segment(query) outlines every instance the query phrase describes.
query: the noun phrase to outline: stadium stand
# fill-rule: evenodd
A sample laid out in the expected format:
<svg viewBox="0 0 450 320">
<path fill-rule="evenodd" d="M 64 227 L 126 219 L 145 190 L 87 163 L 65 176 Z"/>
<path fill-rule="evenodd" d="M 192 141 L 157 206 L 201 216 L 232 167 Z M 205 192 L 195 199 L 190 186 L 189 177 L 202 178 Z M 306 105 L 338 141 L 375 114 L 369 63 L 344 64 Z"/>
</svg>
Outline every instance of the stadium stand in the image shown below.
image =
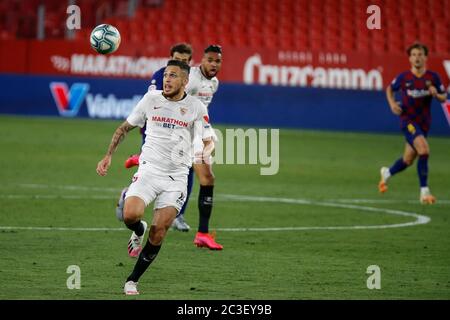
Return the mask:
<svg viewBox="0 0 450 320">
<path fill-rule="evenodd" d="M 139 0 L 137 9 L 130 14 L 128 0 L 78 0 L 73 2 L 80 6 L 82 14 L 82 29 L 76 32 L 75 39 L 85 39 L 95 25 L 101 23 L 109 23 L 114 25 L 120 30 L 123 40 L 135 43 L 157 43 L 166 46 L 178 41 L 189 41 L 194 47 L 202 46 L 206 43 L 218 43 L 240 47 L 254 47 L 277 48 L 284 50 L 314 50 L 400 53 L 412 42 L 419 40 L 427 43 L 434 52 L 444 54 L 450 53 L 450 0 L 374 0 L 224 0 L 217 2 L 198 0 L 186 2 L 174 0 Z M 67 2 L 55 0 L 2 0 L 0 4 L 0 39 L 36 38 L 37 9 L 40 4 L 45 4 L 45 38 L 64 38 Z M 367 8 L 371 3 L 381 7 L 382 29 L 376 32 L 368 32 L 366 26 Z"/>
</svg>

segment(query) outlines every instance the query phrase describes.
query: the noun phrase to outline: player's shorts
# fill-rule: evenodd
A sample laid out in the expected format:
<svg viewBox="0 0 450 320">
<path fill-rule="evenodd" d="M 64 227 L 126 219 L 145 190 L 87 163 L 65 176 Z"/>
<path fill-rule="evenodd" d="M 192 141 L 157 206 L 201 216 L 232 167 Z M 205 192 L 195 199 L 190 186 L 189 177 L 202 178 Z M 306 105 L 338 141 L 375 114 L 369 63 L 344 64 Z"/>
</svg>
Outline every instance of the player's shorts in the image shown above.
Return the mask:
<svg viewBox="0 0 450 320">
<path fill-rule="evenodd" d="M 142 199 L 147 207 L 154 200 L 154 209 L 159 209 L 171 206 L 176 208 L 179 213 L 186 199 L 187 191 L 187 176 L 166 176 L 155 174 L 148 166 L 148 164 L 140 163 L 139 168 L 133 177 L 132 181 L 126 194 L 125 199 L 132 196 L 136 196 Z"/>
<path fill-rule="evenodd" d="M 423 130 L 422 129 L 419 125 L 410 122 L 403 128 L 402 128 L 405 138 L 409 145 L 414 148 L 414 146 L 413 141 L 414 141 L 416 137 L 421 135 L 425 137 L 427 137 L 428 133 Z"/>
</svg>

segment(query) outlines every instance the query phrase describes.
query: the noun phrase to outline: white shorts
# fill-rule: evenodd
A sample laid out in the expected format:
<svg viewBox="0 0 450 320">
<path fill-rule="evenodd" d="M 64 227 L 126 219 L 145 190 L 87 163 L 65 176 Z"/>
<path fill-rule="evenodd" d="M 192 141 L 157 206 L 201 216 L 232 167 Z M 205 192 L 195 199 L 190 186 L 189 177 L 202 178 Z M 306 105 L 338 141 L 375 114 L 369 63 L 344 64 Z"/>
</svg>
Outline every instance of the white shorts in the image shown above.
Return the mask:
<svg viewBox="0 0 450 320">
<path fill-rule="evenodd" d="M 156 175 L 144 165 L 140 165 L 138 170 L 133 177 L 132 181 L 126 194 L 125 199 L 132 196 L 136 196 L 142 199 L 147 207 L 152 201 L 155 201 L 154 205 L 154 209 L 158 209 L 171 206 L 176 208 L 179 213 L 186 199 L 187 191 L 187 176 L 166 176 Z"/>
</svg>

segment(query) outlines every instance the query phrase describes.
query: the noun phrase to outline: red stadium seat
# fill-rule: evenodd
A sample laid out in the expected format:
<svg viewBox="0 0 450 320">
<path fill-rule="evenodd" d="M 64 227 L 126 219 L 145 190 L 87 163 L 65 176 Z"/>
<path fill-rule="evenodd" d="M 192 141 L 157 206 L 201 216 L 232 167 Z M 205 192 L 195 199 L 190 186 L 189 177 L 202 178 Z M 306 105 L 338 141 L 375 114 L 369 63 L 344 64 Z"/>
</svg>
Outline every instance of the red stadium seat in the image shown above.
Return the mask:
<svg viewBox="0 0 450 320">
<path fill-rule="evenodd" d="M 284 50 L 315 50 L 368 52 L 372 50 L 379 52 L 402 52 L 414 41 L 421 40 L 437 51 L 448 54 L 448 45 L 450 34 L 450 0 L 282 0 L 221 0 L 216 3 L 206 0 L 191 1 L 188 5 L 177 0 L 165 0 L 158 5 L 150 1 L 140 1 L 137 10 L 132 17 L 128 16 L 128 0 L 76 0 L 83 12 L 82 31 L 76 32 L 76 37 L 86 37 L 97 22 L 96 17 L 100 14 L 101 22 L 110 23 L 116 26 L 127 41 L 133 41 L 174 43 L 176 39 L 188 39 L 197 42 L 206 43 L 213 40 L 222 42 L 228 45 L 262 47 Z M 65 38 L 66 2 L 57 0 L 29 0 L 20 2 L 16 0 L 2 0 L 0 4 L 0 38 L 15 37 L 27 37 L 32 38 L 36 36 L 36 17 L 38 4 L 43 3 L 46 7 L 46 33 L 48 37 Z M 368 30 L 366 26 L 367 7 L 372 4 L 378 5 L 382 10 L 382 30 Z M 189 23 L 175 23 L 188 19 Z"/>
<path fill-rule="evenodd" d="M 328 51 L 332 51 L 334 52 L 339 50 L 340 48 L 340 43 L 338 39 L 332 39 L 328 38 L 324 40 L 324 49 Z"/>
<path fill-rule="evenodd" d="M 356 47 L 355 45 L 357 51 L 363 53 L 368 53 L 370 50 L 369 42 L 367 41 L 368 42 L 362 41 L 358 41 L 357 39 L 356 43 Z"/>
<path fill-rule="evenodd" d="M 344 51 L 351 51 L 355 50 L 355 45 L 353 39 L 342 39 L 340 42 L 340 48 Z"/>
<path fill-rule="evenodd" d="M 10 31 L 5 29 L 4 27 L 0 27 L 0 40 L 5 40 L 14 39 L 16 35 L 15 33 L 11 32 Z"/>
</svg>

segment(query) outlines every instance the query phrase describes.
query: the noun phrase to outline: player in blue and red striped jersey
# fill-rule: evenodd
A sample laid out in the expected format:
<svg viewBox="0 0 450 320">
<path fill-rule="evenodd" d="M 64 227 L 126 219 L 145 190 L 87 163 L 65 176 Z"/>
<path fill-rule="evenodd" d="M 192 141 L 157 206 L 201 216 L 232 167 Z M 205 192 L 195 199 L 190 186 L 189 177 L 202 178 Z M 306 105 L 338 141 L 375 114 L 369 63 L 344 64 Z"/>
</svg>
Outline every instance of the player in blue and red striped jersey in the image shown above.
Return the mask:
<svg viewBox="0 0 450 320">
<path fill-rule="evenodd" d="M 381 168 L 381 179 L 379 183 L 379 190 L 382 194 L 387 191 L 387 182 L 390 177 L 402 171 L 412 164 L 418 156 L 417 170 L 420 184 L 420 202 L 424 204 L 430 204 L 435 203 L 436 199 L 431 193 L 427 183 L 428 175 L 428 160 L 430 152 L 427 137 L 431 123 L 431 112 L 430 108 L 433 97 L 443 103 L 446 99 L 446 93 L 438 74 L 426 69 L 426 64 L 428 53 L 428 49 L 424 44 L 416 43 L 409 47 L 407 51 L 411 65 L 411 70 L 402 73 L 393 80 L 386 90 L 387 99 L 392 112 L 400 117 L 400 125 L 406 140 L 403 156 L 396 161 L 390 168 L 385 167 Z M 399 104 L 395 99 L 394 92 L 400 91 L 401 101 Z"/>
</svg>

